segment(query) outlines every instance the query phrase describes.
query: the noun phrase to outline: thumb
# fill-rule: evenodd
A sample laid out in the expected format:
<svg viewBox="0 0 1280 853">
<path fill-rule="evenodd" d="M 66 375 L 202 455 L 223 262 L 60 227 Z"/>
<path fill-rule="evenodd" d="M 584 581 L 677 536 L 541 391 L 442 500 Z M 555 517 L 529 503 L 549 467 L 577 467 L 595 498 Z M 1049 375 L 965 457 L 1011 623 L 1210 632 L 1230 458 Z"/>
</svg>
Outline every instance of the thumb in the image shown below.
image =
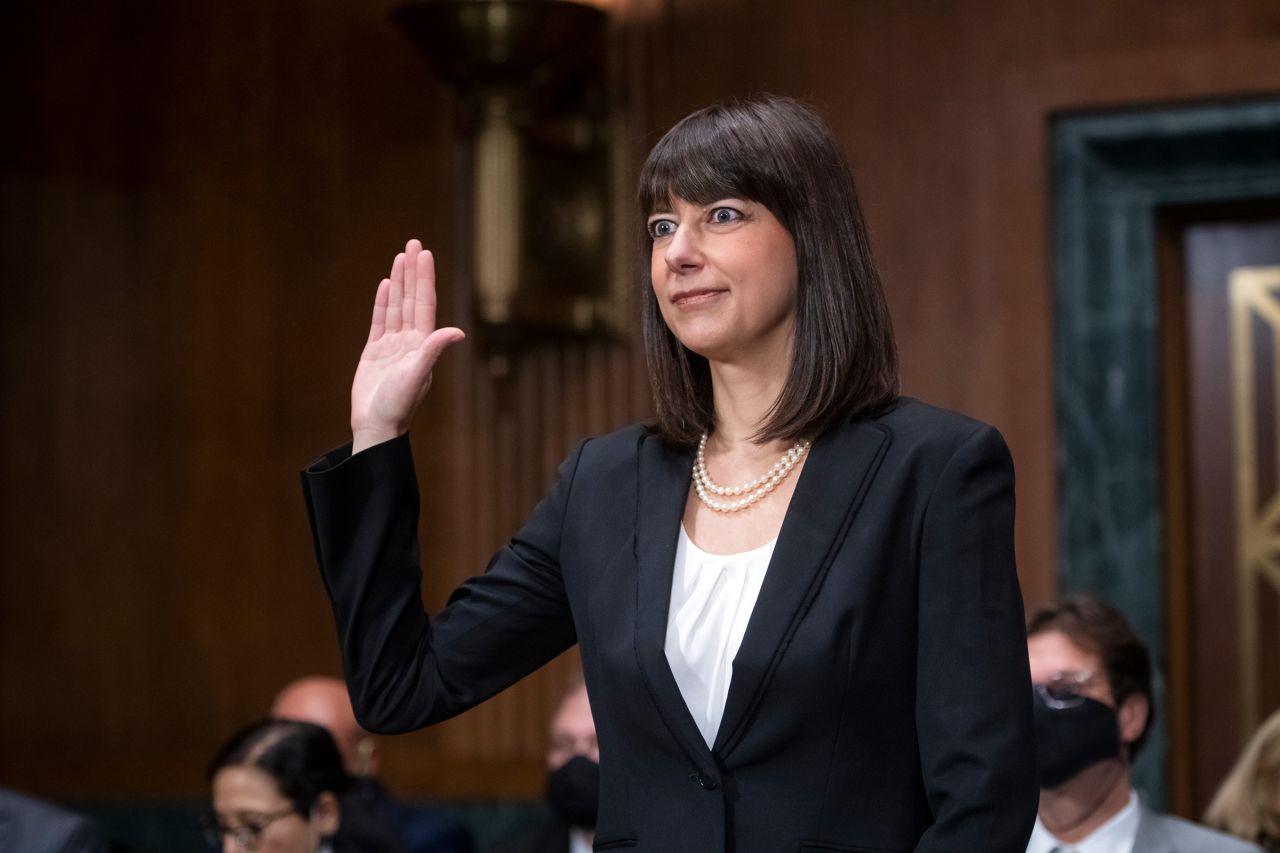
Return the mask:
<svg viewBox="0 0 1280 853">
<path fill-rule="evenodd" d="M 424 342 L 420 350 L 422 356 L 429 366 L 433 367 L 440 356 L 447 348 L 465 339 L 465 334 L 462 330 L 455 327 L 443 327 L 432 332 Z"/>
</svg>

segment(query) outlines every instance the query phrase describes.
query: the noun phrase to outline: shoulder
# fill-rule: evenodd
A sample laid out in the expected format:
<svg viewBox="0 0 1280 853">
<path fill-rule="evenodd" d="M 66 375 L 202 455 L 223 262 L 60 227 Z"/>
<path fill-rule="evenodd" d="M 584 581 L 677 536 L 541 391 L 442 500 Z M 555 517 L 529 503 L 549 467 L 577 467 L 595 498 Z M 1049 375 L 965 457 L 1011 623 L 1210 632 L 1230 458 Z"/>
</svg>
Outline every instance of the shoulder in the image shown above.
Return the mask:
<svg viewBox="0 0 1280 853">
<path fill-rule="evenodd" d="M 893 434 L 894 439 L 912 444 L 919 443 L 945 445 L 961 444 L 979 434 L 990 433 L 998 436 L 998 432 L 990 425 L 962 413 L 930 405 L 914 398 L 900 397 L 894 403 L 871 418 L 873 422 L 881 424 Z"/>
<path fill-rule="evenodd" d="M 648 441 L 659 441 L 656 433 L 647 423 L 634 423 L 604 434 L 591 436 L 582 440 L 579 446 L 582 461 L 597 464 L 605 463 L 615 460 L 634 460 L 642 444 Z"/>
<path fill-rule="evenodd" d="M 51 851 L 70 849 L 89 851 L 106 850 L 105 842 L 87 818 L 45 802 L 27 797 L 8 790 L 0 789 L 0 824 L 4 825 L 7 833 L 6 837 L 16 844 L 12 849 Z M 75 845 L 68 845 L 74 839 Z"/>
<path fill-rule="evenodd" d="M 608 433 L 591 436 L 582 440 L 570 457 L 577 476 L 589 476 L 593 481 L 602 477 L 611 482 L 623 482 L 614 478 L 633 477 L 642 458 L 647 460 L 678 458 L 682 451 L 664 441 L 649 423 L 634 423 Z"/>
<path fill-rule="evenodd" d="M 998 460 L 1001 465 L 1012 466 L 1006 442 L 995 427 L 964 414 L 927 404 L 913 398 L 900 397 L 890 406 L 870 417 L 852 421 L 852 425 L 865 424 L 883 431 L 888 441 L 890 457 L 916 468 L 941 470 L 955 458 L 971 456 L 975 459 Z"/>
<path fill-rule="evenodd" d="M 1143 807 L 1139 829 L 1139 839 L 1148 844 L 1165 843 L 1178 853 L 1261 853 L 1260 848 L 1247 842 L 1170 815 L 1159 814 Z"/>
<path fill-rule="evenodd" d="M 554 489 L 559 492 L 561 499 L 576 506 L 580 512 L 583 502 L 598 503 L 601 496 L 605 494 L 616 496 L 630 492 L 634 493 L 639 459 L 652 446 L 656 446 L 657 436 L 643 424 L 633 424 L 605 434 L 592 436 L 580 440 L 561 464 L 556 476 Z"/>
</svg>

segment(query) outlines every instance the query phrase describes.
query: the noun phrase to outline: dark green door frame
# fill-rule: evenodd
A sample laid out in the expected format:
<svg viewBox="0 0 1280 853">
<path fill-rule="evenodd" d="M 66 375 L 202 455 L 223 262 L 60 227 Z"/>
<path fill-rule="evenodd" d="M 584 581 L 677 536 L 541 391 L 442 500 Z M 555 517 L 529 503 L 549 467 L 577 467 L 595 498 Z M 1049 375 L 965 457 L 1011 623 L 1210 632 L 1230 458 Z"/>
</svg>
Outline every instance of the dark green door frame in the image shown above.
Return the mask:
<svg viewBox="0 0 1280 853">
<path fill-rule="evenodd" d="M 1162 446 L 1157 277 L 1157 215 L 1163 207 L 1280 197 L 1280 99 L 1054 117 L 1051 132 L 1054 186 L 1055 362 L 1060 591 L 1092 592 L 1115 602 L 1131 619 L 1152 650 L 1158 671 L 1166 670 L 1163 568 Z M 1135 783 L 1155 806 L 1163 804 L 1164 738 L 1162 696 L 1157 695 L 1157 725 L 1135 771 Z"/>
</svg>

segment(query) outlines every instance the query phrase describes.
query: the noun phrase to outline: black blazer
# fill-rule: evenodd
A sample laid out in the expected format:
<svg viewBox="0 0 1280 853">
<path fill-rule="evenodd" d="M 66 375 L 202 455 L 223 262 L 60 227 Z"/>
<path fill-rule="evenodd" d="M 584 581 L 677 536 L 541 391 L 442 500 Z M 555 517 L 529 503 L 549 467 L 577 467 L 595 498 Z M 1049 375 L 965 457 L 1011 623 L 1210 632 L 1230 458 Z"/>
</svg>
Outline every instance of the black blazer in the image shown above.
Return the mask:
<svg viewBox="0 0 1280 853">
<path fill-rule="evenodd" d="M 417 538 L 418 494 L 407 438 L 396 439 L 351 457 L 346 447 L 317 462 L 303 474 L 318 556 L 337 621 L 345 672 L 358 719 L 373 732 L 402 732 L 446 719 L 487 699 L 578 641 L 601 752 L 601 797 L 595 849 L 632 848 L 643 851 L 922 851 L 960 853 L 1024 853 L 1038 799 L 1023 614 L 1013 552 L 1014 493 L 1011 459 L 996 429 L 905 398 L 879 417 L 842 422 L 814 441 L 789 506 L 762 589 L 736 659 L 723 720 L 713 747 L 706 747 L 665 661 L 664 644 L 678 530 L 689 489 L 692 454 L 667 445 L 646 427 L 634 426 L 581 443 L 562 465 L 556 483 L 512 541 L 494 556 L 485 574 L 461 584 L 442 613 L 428 621 L 421 604 Z"/>
</svg>

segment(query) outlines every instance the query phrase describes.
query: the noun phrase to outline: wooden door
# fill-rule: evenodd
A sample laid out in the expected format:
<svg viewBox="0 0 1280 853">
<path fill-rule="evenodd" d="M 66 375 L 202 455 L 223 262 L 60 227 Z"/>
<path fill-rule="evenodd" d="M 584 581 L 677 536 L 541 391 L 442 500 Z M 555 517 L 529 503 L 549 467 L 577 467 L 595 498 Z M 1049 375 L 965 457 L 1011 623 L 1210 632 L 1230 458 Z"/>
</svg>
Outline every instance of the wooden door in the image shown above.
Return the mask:
<svg viewBox="0 0 1280 853">
<path fill-rule="evenodd" d="M 1269 711 L 1280 706 L 1280 442 L 1277 432 L 1280 379 L 1280 203 L 1257 203 L 1169 210 L 1163 218 L 1162 286 L 1165 437 L 1166 552 L 1167 560 L 1170 738 L 1168 756 L 1175 810 L 1190 816 L 1200 816 L 1248 736 Z"/>
</svg>

